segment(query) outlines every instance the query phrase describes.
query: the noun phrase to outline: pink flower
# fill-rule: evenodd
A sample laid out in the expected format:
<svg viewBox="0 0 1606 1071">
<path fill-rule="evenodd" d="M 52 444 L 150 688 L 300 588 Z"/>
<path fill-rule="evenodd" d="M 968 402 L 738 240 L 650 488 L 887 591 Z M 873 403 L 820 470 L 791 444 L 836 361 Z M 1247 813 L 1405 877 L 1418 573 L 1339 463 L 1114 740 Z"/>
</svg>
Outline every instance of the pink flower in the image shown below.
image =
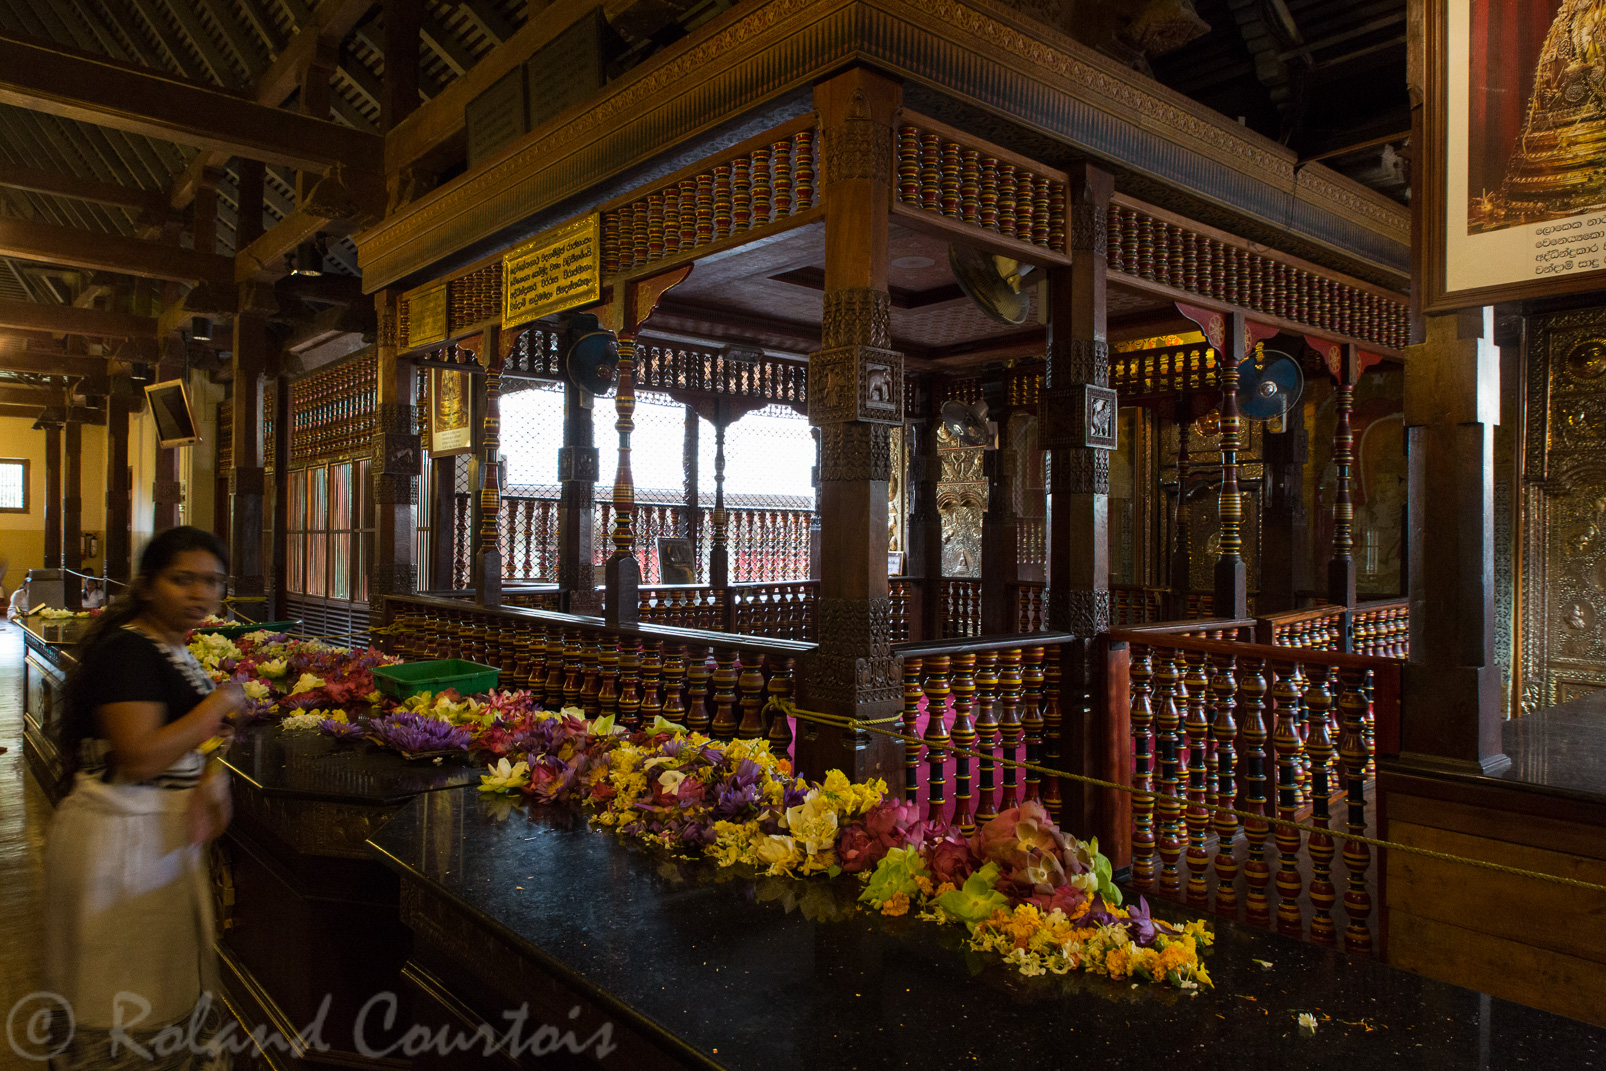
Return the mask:
<svg viewBox="0 0 1606 1071">
<path fill-rule="evenodd" d="M 863 823 L 867 832 L 882 844 L 882 855 L 893 847 L 910 847 L 919 848 L 925 837 L 925 829 L 916 804 L 889 798 L 885 798 L 864 814 Z"/>
<path fill-rule="evenodd" d="M 932 873 L 932 879 L 936 884 L 949 883 L 961 888 L 966 880 L 981 864 L 968 842 L 955 831 L 947 831 L 932 847 L 928 861 L 928 866 Z"/>
<path fill-rule="evenodd" d="M 842 870 L 852 873 L 872 867 L 884 857 L 888 850 L 888 845 L 867 830 L 864 824 L 856 822 L 846 827 L 840 835 L 836 847 L 837 860 Z"/>
</svg>

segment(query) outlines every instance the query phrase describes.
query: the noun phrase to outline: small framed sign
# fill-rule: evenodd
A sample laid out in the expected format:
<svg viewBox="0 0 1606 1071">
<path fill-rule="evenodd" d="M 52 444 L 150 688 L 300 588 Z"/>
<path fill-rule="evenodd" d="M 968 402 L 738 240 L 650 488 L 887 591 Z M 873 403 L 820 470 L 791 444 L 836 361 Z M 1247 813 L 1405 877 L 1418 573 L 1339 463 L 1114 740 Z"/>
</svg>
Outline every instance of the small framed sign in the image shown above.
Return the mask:
<svg viewBox="0 0 1606 1071">
<path fill-rule="evenodd" d="M 903 575 L 905 554 L 901 551 L 889 551 L 887 555 L 887 574 L 890 578 Z"/>
<path fill-rule="evenodd" d="M 696 584 L 694 553 L 691 540 L 683 537 L 657 537 L 661 584 Z"/>
<path fill-rule="evenodd" d="M 429 452 L 432 458 L 471 453 L 472 448 L 472 378 L 469 373 L 439 368 L 430 368 Z"/>
<path fill-rule="evenodd" d="M 146 386 L 145 391 L 155 423 L 159 447 L 168 448 L 191 444 L 201 440 L 196 431 L 184 381 L 179 378 Z"/>
</svg>

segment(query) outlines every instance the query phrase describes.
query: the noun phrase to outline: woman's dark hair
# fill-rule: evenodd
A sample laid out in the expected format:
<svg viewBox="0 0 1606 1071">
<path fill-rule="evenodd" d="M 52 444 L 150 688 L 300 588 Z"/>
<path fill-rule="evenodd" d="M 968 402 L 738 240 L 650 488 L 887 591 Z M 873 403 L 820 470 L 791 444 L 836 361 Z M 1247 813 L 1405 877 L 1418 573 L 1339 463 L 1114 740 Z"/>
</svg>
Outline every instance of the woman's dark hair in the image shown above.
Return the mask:
<svg viewBox="0 0 1606 1071">
<path fill-rule="evenodd" d="M 137 574 L 130 585 L 107 606 L 76 645 L 75 654 L 79 668 L 94 648 L 140 615 L 147 602 L 146 589 L 150 582 L 184 553 L 197 550 L 209 552 L 227 569 L 228 552 L 221 539 L 212 533 L 192 526 L 176 526 L 156 534 L 141 552 Z M 80 763 L 82 742 L 94 733 L 93 711 L 84 697 L 79 669 L 75 667 L 66 681 L 64 712 L 57 747 L 63 766 L 63 788 L 68 789 Z"/>
</svg>

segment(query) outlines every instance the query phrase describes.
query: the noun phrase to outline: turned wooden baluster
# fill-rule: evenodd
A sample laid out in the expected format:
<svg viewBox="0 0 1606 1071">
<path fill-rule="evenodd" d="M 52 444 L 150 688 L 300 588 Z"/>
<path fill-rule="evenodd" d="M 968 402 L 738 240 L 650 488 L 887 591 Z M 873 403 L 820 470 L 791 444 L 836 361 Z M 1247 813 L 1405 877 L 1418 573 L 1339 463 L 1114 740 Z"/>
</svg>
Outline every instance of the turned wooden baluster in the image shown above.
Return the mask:
<svg viewBox="0 0 1606 1071">
<path fill-rule="evenodd" d="M 711 728 L 711 735 L 719 739 L 729 739 L 734 736 L 738 723 L 735 715 L 736 705 L 736 686 L 738 678 L 737 664 L 738 656 L 735 650 L 715 647 L 714 654 L 716 666 L 713 678 L 714 698 L 714 716 Z"/>
<path fill-rule="evenodd" d="M 1369 758 L 1364 740 L 1364 718 L 1366 703 L 1360 671 L 1345 669 L 1339 674 L 1343 690 L 1338 703 L 1342 726 L 1339 748 L 1346 775 L 1347 814 L 1346 831 L 1355 836 L 1364 836 L 1366 832 L 1364 781 Z M 1344 942 L 1347 952 L 1370 953 L 1372 944 L 1368 921 L 1372 906 L 1366 878 L 1371 856 L 1368 846 L 1352 839 L 1344 841 L 1343 856 L 1348 875 L 1348 886 L 1343 898 L 1348 920 Z"/>
<path fill-rule="evenodd" d="M 521 631 L 511 636 L 509 641 L 513 650 L 512 669 L 505 680 L 501 682 L 503 686 L 512 690 L 523 690 L 528 688 L 530 668 L 530 649 L 535 637 L 528 631 Z"/>
<path fill-rule="evenodd" d="M 687 709 L 684 723 L 690 730 L 707 734 L 710 727 L 710 717 L 707 705 L 710 673 L 708 665 L 708 647 L 699 645 L 686 645 Z"/>
<path fill-rule="evenodd" d="M 956 749 L 973 750 L 977 739 L 973 718 L 974 700 L 976 689 L 975 674 L 976 654 L 969 652 L 959 652 L 952 656 L 951 663 L 953 673 L 951 687 L 953 696 L 954 716 L 949 738 Z M 954 822 L 966 836 L 974 832 L 973 799 L 973 757 L 955 752 L 955 805 Z"/>
<path fill-rule="evenodd" d="M 1210 861 L 1206 846 L 1210 817 L 1207 805 L 1208 782 L 1206 763 L 1210 727 L 1207 714 L 1208 696 L 1208 677 L 1206 671 L 1206 655 L 1202 652 L 1181 652 L 1186 664 L 1185 680 L 1187 705 L 1184 729 L 1187 740 L 1187 796 L 1189 801 L 1185 816 L 1188 833 L 1187 864 L 1189 872 L 1187 894 L 1190 903 L 1203 904 L 1207 902 L 1207 873 Z"/>
<path fill-rule="evenodd" d="M 639 655 L 640 684 L 639 701 L 633 708 L 627 709 L 622 696 L 620 708 L 620 723 L 634 730 L 642 724 L 649 724 L 663 712 L 662 678 L 663 674 L 663 652 L 665 645 L 653 640 L 642 640 Z"/>
<path fill-rule="evenodd" d="M 794 659 L 785 656 L 769 655 L 765 657 L 771 671 L 766 687 L 766 695 L 773 699 L 791 699 L 793 691 Z M 773 755 L 785 757 L 792 742 L 793 733 L 787 717 L 777 712 L 770 716 L 766 731 Z"/>
<path fill-rule="evenodd" d="M 643 643 L 639 638 L 626 636 L 618 640 L 618 697 L 616 707 L 616 716 L 620 724 L 631 725 L 639 722 L 639 713 L 643 698 L 641 679 L 643 656 Z"/>
<path fill-rule="evenodd" d="M 1326 684 L 1331 668 L 1312 665 L 1310 686 L 1305 697 L 1308 716 L 1306 747 L 1311 759 L 1312 785 L 1312 805 L 1311 824 L 1323 830 L 1330 828 L 1329 802 L 1331 793 L 1330 770 L 1335 751 L 1328 723 L 1333 700 Z M 1328 945 L 1336 945 L 1336 934 L 1331 912 L 1336 900 L 1336 891 L 1331 878 L 1331 865 L 1335 853 L 1333 838 L 1325 833 L 1312 833 L 1307 840 L 1312 872 L 1308 890 L 1314 911 L 1309 933 L 1313 942 Z"/>
<path fill-rule="evenodd" d="M 737 685 L 740 695 L 741 720 L 735 735 L 741 739 L 759 739 L 765 735 L 762 714 L 765 703 L 764 694 L 765 682 L 761 667 L 761 655 L 747 655 L 741 662 Z"/>
<path fill-rule="evenodd" d="M 1045 678 L 1042 707 L 1044 745 L 1040 762 L 1049 769 L 1062 769 L 1062 703 L 1065 693 L 1063 686 L 1064 666 L 1070 647 L 1056 646 L 1045 650 L 1044 669 Z M 1056 822 L 1063 821 L 1061 806 L 1061 787 L 1059 778 L 1044 774 L 1040 795 L 1045 808 Z"/>
<path fill-rule="evenodd" d="M 1157 842 L 1154 821 L 1152 728 L 1154 715 L 1149 684 L 1153 677 L 1151 652 L 1147 646 L 1133 645 L 1130 664 L 1130 706 L 1129 715 L 1133 745 L 1134 760 L 1132 810 L 1133 819 L 1132 846 L 1132 877 L 1135 884 L 1145 887 L 1153 887 L 1155 876 L 1154 856 Z"/>
<path fill-rule="evenodd" d="M 985 823 L 997 815 L 997 770 L 996 753 L 1000 740 L 996 709 L 1000 681 L 998 671 L 999 651 L 983 651 L 976 654 L 977 717 L 976 722 L 977 748 L 983 756 L 979 761 L 980 786 L 975 819 L 980 823 Z"/>
<path fill-rule="evenodd" d="M 1022 721 L 1027 764 L 1041 765 L 1044 722 L 1042 714 L 1043 699 L 1045 647 L 1033 646 L 1023 649 L 1023 668 L 1024 700 L 1022 708 Z M 1026 799 L 1039 799 L 1041 790 L 1041 776 L 1035 768 L 1026 770 Z"/>
<path fill-rule="evenodd" d="M 601 687 L 601 657 L 602 637 L 593 633 L 585 633 L 582 638 L 581 647 L 582 681 L 579 696 L 579 703 L 589 719 L 598 716 L 599 705 L 598 698 Z"/>
<path fill-rule="evenodd" d="M 562 683 L 563 707 L 579 707 L 584 683 L 583 636 L 581 632 L 574 630 L 566 633 L 563 654 L 563 666 L 566 672 Z"/>
<path fill-rule="evenodd" d="M 945 721 L 947 702 L 950 692 L 949 678 L 950 657 L 946 655 L 934 655 L 926 659 L 925 695 L 927 702 L 927 722 L 924 737 L 927 748 L 928 780 L 928 798 L 927 821 L 933 828 L 944 825 L 942 812 L 945 802 L 946 777 L 944 768 L 950 740 Z"/>
<path fill-rule="evenodd" d="M 1156 652 L 1156 666 L 1154 675 L 1156 747 L 1159 769 L 1157 810 L 1158 820 L 1157 847 L 1161 858 L 1160 889 L 1172 893 L 1179 889 L 1178 863 L 1182 853 L 1180 822 L 1184 807 L 1176 798 L 1180 787 L 1177 740 L 1181 717 L 1177 701 L 1186 702 L 1186 689 L 1177 666 L 1177 651 L 1160 647 Z"/>
<path fill-rule="evenodd" d="M 644 703 L 642 711 L 643 722 L 649 724 L 654 715 L 660 714 L 668 721 L 684 724 L 685 712 L 683 693 L 686 670 L 682 645 L 665 642 L 662 646 L 661 664 L 662 698 L 652 709 Z"/>
<path fill-rule="evenodd" d="M 1243 660 L 1243 679 L 1239 689 L 1243 716 L 1241 734 L 1244 751 L 1243 772 L 1244 792 L 1243 809 L 1260 816 L 1268 814 L 1265 750 L 1268 734 L 1263 718 L 1264 699 L 1267 689 L 1262 670 L 1263 659 L 1247 658 Z M 1247 919 L 1257 924 L 1266 924 L 1271 920 L 1266 888 L 1270 880 L 1270 871 L 1265 858 L 1265 842 L 1270 828 L 1264 819 L 1249 818 L 1244 822 L 1248 856 L 1244 866 L 1247 889 Z"/>
<path fill-rule="evenodd" d="M 543 626 L 534 630 L 531 637 L 530 654 L 529 689 L 533 699 L 539 708 L 544 705 L 546 690 L 546 672 L 551 630 Z"/>
<path fill-rule="evenodd" d="M 598 642 L 598 686 L 596 700 L 597 716 L 617 716 L 619 692 L 618 688 L 621 656 L 619 640 L 611 636 L 602 636 Z"/>
<path fill-rule="evenodd" d="M 1273 691 L 1275 727 L 1272 741 L 1276 757 L 1277 781 L 1277 816 L 1285 823 L 1297 820 L 1299 805 L 1299 764 L 1301 745 L 1298 729 L 1301 696 L 1297 675 L 1292 669 L 1277 668 Z M 1276 827 L 1275 838 L 1279 852 L 1279 866 L 1275 880 L 1278 897 L 1278 931 L 1296 937 L 1304 930 L 1299 898 L 1304 882 L 1299 872 L 1299 853 L 1302 843 L 1301 832 L 1286 825 Z"/>
<path fill-rule="evenodd" d="M 923 662 L 920 657 L 906 657 L 903 662 L 903 693 L 902 730 L 904 735 L 911 738 L 917 737 L 920 702 L 925 696 L 922 684 Z M 910 803 L 916 802 L 919 782 L 920 747 L 905 740 L 905 772 L 904 801 Z"/>
<path fill-rule="evenodd" d="M 1019 761 L 1023 732 L 1020 716 L 1022 693 L 1022 649 L 1011 647 L 1000 653 L 999 691 L 1000 695 L 1000 737 L 1004 755 L 1011 763 Z M 1003 807 L 1007 809 L 1018 806 L 1022 800 L 1021 768 L 1012 764 L 1007 768 Z"/>
<path fill-rule="evenodd" d="M 1235 915 L 1238 903 L 1236 883 L 1238 871 L 1234 843 L 1238 830 L 1238 818 L 1229 811 L 1236 806 L 1235 757 L 1236 726 L 1233 715 L 1237 685 L 1235 680 L 1233 658 L 1229 654 L 1218 661 L 1212 685 L 1215 709 L 1211 730 L 1216 752 L 1215 793 L 1217 804 L 1213 824 L 1218 843 L 1214 866 L 1217 881 L 1215 909 L 1218 913 Z"/>
</svg>

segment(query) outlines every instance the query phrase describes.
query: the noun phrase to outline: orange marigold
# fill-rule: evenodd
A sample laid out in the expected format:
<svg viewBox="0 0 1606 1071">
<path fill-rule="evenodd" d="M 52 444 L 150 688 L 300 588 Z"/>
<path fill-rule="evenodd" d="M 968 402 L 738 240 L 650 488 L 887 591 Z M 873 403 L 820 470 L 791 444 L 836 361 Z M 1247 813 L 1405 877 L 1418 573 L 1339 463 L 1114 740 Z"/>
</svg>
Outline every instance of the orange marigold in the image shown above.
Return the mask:
<svg viewBox="0 0 1606 1071">
<path fill-rule="evenodd" d="M 908 911 L 910 906 L 908 896 L 900 890 L 882 904 L 881 913 L 887 916 L 898 916 L 905 915 Z"/>
</svg>

